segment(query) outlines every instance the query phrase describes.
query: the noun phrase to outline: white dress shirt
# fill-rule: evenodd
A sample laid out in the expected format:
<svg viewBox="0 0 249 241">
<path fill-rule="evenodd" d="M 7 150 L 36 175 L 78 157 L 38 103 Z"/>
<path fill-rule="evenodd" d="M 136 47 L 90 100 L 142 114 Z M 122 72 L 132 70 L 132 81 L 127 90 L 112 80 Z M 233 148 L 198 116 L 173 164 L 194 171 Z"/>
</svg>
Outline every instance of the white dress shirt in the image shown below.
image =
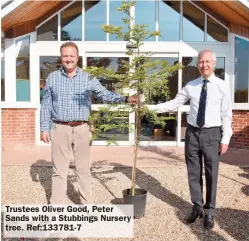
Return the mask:
<svg viewBox="0 0 249 241">
<path fill-rule="evenodd" d="M 205 123 L 204 128 L 208 128 L 213 127 L 222 126 L 222 138 L 221 143 L 228 145 L 233 132 L 231 124 L 232 122 L 232 107 L 230 90 L 229 85 L 227 82 L 217 77 L 214 74 L 208 78 L 207 89 L 206 109 L 205 116 Z M 199 105 L 199 100 L 204 78 L 200 77 L 189 82 L 176 96 L 173 100 L 162 103 L 157 105 L 152 109 L 155 109 L 157 113 L 176 111 L 178 108 L 184 104 L 190 99 L 190 112 L 187 119 L 188 123 L 193 126 L 198 127 L 196 123 Z"/>
</svg>

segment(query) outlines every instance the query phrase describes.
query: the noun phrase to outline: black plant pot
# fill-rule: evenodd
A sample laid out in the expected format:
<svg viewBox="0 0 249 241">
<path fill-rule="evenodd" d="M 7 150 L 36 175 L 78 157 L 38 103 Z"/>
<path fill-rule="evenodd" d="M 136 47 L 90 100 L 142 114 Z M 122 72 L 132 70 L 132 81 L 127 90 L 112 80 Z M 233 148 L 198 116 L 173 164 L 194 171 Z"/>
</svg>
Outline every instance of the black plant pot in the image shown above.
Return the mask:
<svg viewBox="0 0 249 241">
<path fill-rule="evenodd" d="M 144 216 L 145 212 L 147 195 L 147 191 L 143 189 L 135 188 L 135 194 L 133 197 L 130 193 L 130 189 L 127 189 L 123 191 L 123 194 L 124 204 L 133 204 L 134 206 L 134 218 L 137 219 Z"/>
</svg>

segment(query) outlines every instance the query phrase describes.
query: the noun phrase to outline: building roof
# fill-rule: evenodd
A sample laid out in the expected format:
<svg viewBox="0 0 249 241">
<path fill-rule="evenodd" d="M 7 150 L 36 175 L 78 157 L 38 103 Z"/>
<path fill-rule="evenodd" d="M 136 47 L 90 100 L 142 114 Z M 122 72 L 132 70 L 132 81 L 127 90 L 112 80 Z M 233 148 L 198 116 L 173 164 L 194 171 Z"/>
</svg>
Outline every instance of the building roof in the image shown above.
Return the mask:
<svg viewBox="0 0 249 241">
<path fill-rule="evenodd" d="M 247 27 L 249 27 L 249 2 L 245 0 L 242 0 L 238 1 L 200 1 L 202 2 L 209 8 L 213 10 L 216 14 L 220 15 L 222 18 L 230 23 L 241 25 Z"/>
<path fill-rule="evenodd" d="M 44 18 L 48 17 L 55 12 L 59 10 L 71 1 L 37 1 L 19 0 L 15 0 L 2 9 L 1 14 L 2 31 L 6 32 L 8 31 L 12 28 L 19 25 L 29 22 L 33 22 L 36 24 L 40 22 Z"/>
<path fill-rule="evenodd" d="M 37 25 L 50 16 L 62 8 L 72 0 L 64 1 L 55 0 L 53 1 L 39 1 L 17 0 L 10 1 L 4 0 L 1 5 L 2 9 L 1 19 L 2 23 L 2 31 L 6 32 L 17 26 L 21 24 L 27 24 L 28 22 L 32 22 L 33 26 Z M 226 22 L 240 25 L 249 28 L 249 0 L 240 0 L 238 1 L 194 1 L 192 2 L 200 3 L 212 12 L 221 17 Z"/>
</svg>

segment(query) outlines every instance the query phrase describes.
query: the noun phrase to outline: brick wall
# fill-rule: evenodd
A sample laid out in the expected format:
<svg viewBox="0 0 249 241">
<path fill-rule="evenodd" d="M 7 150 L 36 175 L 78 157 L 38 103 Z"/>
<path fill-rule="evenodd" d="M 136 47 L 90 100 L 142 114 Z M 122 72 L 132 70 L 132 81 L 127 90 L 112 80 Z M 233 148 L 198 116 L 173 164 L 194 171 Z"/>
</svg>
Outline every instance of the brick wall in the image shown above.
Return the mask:
<svg viewBox="0 0 249 241">
<path fill-rule="evenodd" d="M 233 148 L 245 149 L 249 149 L 249 111 L 247 110 L 236 110 L 234 111 L 233 112 L 233 126 L 232 124 L 233 130 L 233 137 L 232 135 L 230 146 Z"/>
<path fill-rule="evenodd" d="M 1 115 L 2 117 L 2 147 L 4 148 L 8 145 L 12 144 L 19 145 L 35 145 L 35 109 L 2 109 Z"/>
<path fill-rule="evenodd" d="M 35 109 L 2 109 L 2 146 L 4 147 L 10 144 L 21 145 L 35 145 Z M 237 111 L 233 111 L 233 130 L 234 134 L 232 135 L 230 146 L 233 148 L 245 149 L 249 149 L 249 111 L 245 111 L 241 110 L 239 111 L 235 110 Z"/>
</svg>

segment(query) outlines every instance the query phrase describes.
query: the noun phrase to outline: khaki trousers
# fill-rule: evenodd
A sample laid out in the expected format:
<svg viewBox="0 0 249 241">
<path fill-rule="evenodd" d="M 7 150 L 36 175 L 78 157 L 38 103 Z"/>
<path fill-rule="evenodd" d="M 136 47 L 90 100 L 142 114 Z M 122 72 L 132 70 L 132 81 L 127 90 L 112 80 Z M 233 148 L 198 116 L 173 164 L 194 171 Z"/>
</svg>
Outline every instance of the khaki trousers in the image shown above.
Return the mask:
<svg viewBox="0 0 249 241">
<path fill-rule="evenodd" d="M 67 196 L 67 177 L 69 168 L 70 160 L 72 153 L 74 158 L 76 169 L 77 181 L 78 181 L 77 185 L 80 198 L 82 204 L 92 203 L 91 184 L 90 163 L 90 143 L 92 135 L 87 124 L 84 124 L 74 127 L 63 125 L 53 123 L 51 134 L 51 138 L 52 160 L 53 164 L 52 185 L 52 194 L 50 202 L 52 204 L 66 204 L 68 199 Z"/>
</svg>

